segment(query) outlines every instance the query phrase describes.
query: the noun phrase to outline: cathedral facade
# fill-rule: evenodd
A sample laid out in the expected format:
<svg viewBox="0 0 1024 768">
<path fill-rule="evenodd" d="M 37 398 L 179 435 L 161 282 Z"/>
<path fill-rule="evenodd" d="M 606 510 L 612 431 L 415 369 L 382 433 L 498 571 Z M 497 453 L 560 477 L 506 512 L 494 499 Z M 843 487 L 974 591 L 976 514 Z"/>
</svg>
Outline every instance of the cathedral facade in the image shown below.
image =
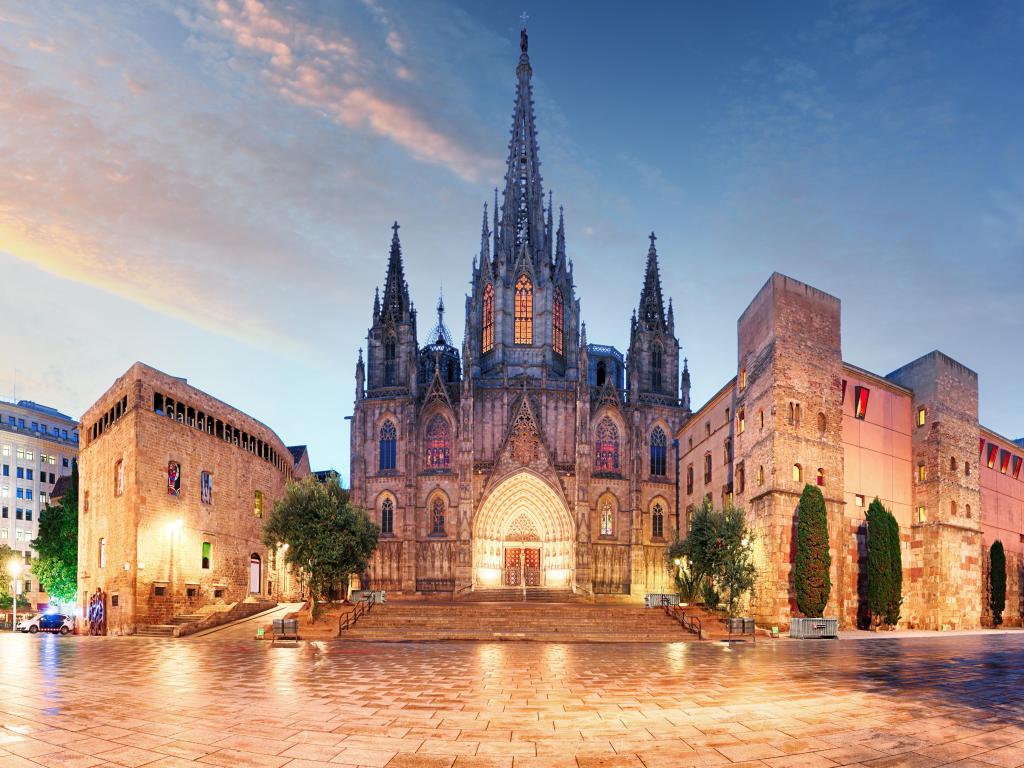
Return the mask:
<svg viewBox="0 0 1024 768">
<path fill-rule="evenodd" d="M 567 249 L 563 214 L 543 192 L 531 86 L 531 70 L 525 29 L 522 34 L 513 123 L 503 194 L 489 216 L 485 205 L 479 250 L 472 267 L 462 347 L 457 348 L 438 304 L 437 321 L 420 346 L 416 313 L 405 281 L 398 224 L 394 224 L 384 290 L 375 297 L 365 359 L 359 353 L 351 434 L 351 485 L 354 502 L 368 509 L 381 528 L 381 542 L 365 578 L 369 587 L 404 593 L 455 593 L 508 587 L 564 590 L 586 595 L 640 596 L 670 588 L 663 553 L 679 526 L 678 443 L 673 440 L 689 413 L 689 380 L 675 332 L 672 305 L 662 297 L 655 237 L 652 232 L 637 307 L 630 322 L 630 344 L 625 356 L 612 346 L 588 343 Z"/>
</svg>

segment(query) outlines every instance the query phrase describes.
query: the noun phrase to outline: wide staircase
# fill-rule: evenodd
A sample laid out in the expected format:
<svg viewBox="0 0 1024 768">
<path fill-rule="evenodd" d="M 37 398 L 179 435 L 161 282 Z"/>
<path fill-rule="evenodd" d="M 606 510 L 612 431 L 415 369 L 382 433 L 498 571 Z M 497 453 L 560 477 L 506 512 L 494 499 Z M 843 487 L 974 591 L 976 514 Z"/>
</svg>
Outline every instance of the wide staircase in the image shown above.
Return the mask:
<svg viewBox="0 0 1024 768">
<path fill-rule="evenodd" d="M 476 598 L 450 602 L 392 601 L 376 606 L 340 635 L 342 639 L 368 641 L 506 640 L 560 642 L 676 642 L 697 641 L 696 636 L 688 632 L 661 609 L 648 609 L 633 605 L 599 605 L 580 601 L 546 602 L 536 598 L 524 601 L 520 590 L 517 602 L 495 602 Z"/>
<path fill-rule="evenodd" d="M 511 587 L 501 587 L 467 592 L 457 597 L 458 602 L 533 602 L 564 603 L 581 601 L 583 599 L 576 595 L 569 589 L 534 587 L 529 588 L 524 592 L 523 588 Z"/>
<path fill-rule="evenodd" d="M 205 617 L 201 614 L 183 614 L 174 616 L 170 619 L 168 624 L 150 625 L 144 625 L 137 627 L 136 635 L 147 637 L 163 637 L 168 638 L 173 637 L 174 629 L 183 624 L 195 622 Z"/>
</svg>

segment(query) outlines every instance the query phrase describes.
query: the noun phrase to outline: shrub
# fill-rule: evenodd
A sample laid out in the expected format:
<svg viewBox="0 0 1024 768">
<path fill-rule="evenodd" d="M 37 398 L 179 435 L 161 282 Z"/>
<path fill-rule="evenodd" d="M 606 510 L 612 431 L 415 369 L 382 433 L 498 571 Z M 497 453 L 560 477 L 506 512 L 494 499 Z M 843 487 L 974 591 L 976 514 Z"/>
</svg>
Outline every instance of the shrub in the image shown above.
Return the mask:
<svg viewBox="0 0 1024 768">
<path fill-rule="evenodd" d="M 1004 549 L 1001 541 L 997 539 L 991 546 L 990 553 L 990 604 L 994 626 L 1002 625 L 1002 614 L 1005 608 L 1006 588 L 1006 561 Z"/>
<path fill-rule="evenodd" d="M 800 612 L 808 617 L 821 617 L 829 598 L 831 586 L 830 577 L 831 558 L 830 554 L 825 501 L 818 486 L 806 484 L 799 503 L 796 551 L 794 569 L 794 582 L 797 606 Z"/>
</svg>

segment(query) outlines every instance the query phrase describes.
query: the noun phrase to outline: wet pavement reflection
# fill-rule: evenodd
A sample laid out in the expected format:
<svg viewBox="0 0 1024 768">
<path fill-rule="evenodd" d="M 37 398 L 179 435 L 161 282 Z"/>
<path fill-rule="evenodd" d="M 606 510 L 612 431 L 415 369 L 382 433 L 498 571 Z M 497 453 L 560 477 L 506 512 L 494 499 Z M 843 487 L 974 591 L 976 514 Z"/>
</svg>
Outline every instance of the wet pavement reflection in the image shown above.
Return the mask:
<svg viewBox="0 0 1024 768">
<path fill-rule="evenodd" d="M 247 639 L 189 642 L 149 639 L 3 635 L 0 644 L 0 767 L 125 765 L 130 766 L 423 766 L 645 766 L 651 768 L 738 764 L 778 768 L 865 764 L 875 766 L 993 765 L 1008 768 L 1024 765 L 1024 633 L 923 639 L 757 643 L 728 646 L 715 643 L 605 645 L 521 643 L 309 643 L 286 649 Z"/>
</svg>

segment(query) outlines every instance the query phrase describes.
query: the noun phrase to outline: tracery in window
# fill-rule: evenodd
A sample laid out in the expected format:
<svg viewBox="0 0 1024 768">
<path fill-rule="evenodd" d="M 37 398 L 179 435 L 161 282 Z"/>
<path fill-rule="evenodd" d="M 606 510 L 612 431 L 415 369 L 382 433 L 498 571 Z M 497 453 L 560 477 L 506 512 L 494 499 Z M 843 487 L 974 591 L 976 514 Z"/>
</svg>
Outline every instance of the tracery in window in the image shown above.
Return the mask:
<svg viewBox="0 0 1024 768">
<path fill-rule="evenodd" d="M 514 310 L 514 344 L 532 344 L 533 340 L 532 330 L 533 316 L 533 292 L 532 283 L 527 275 L 522 274 L 515 285 Z"/>
<path fill-rule="evenodd" d="M 442 415 L 438 414 L 432 418 L 427 427 L 425 435 L 425 463 L 428 468 L 446 468 L 450 466 L 450 429 L 448 421 Z"/>
<path fill-rule="evenodd" d="M 562 293 L 560 289 L 556 287 L 553 296 L 552 322 L 553 346 L 553 351 L 557 354 L 564 355 L 564 302 Z"/>
<path fill-rule="evenodd" d="M 659 427 L 655 427 L 651 435 L 650 444 L 650 471 L 652 476 L 666 476 L 666 471 L 667 438 L 664 431 Z"/>
<path fill-rule="evenodd" d="M 600 513 L 600 536 L 612 536 L 613 532 L 614 512 L 611 500 L 606 498 L 602 501 Z"/>
<path fill-rule="evenodd" d="M 613 472 L 619 470 L 619 435 L 617 426 L 609 416 L 605 416 L 599 423 L 596 431 L 595 448 L 595 470 Z"/>
<path fill-rule="evenodd" d="M 393 535 L 394 511 L 394 506 L 393 502 L 390 498 L 386 498 L 382 503 L 380 516 L 381 524 L 381 535 Z"/>
<path fill-rule="evenodd" d="M 445 503 L 443 498 L 436 496 L 431 505 L 431 535 L 445 535 Z"/>
<path fill-rule="evenodd" d="M 651 526 L 652 534 L 652 538 L 664 538 L 664 511 L 661 503 L 656 503 L 652 509 Z"/>
<path fill-rule="evenodd" d="M 390 420 L 386 420 L 380 429 L 379 438 L 379 469 L 383 471 L 395 469 L 397 453 L 396 447 L 397 441 L 397 432 L 394 424 Z"/>
<path fill-rule="evenodd" d="M 483 294 L 482 319 L 482 352 L 486 353 L 493 349 L 494 343 L 494 292 L 493 285 L 488 283 L 485 288 Z"/>
</svg>

